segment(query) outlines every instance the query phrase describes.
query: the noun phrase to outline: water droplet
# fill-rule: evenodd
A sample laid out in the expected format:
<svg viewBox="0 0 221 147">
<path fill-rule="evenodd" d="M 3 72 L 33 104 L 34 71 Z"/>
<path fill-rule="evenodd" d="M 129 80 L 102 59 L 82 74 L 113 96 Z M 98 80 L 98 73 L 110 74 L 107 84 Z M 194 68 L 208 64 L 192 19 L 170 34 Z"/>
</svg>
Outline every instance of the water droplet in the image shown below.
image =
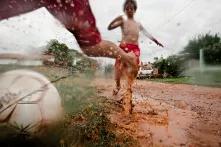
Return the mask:
<svg viewBox="0 0 221 147">
<path fill-rule="evenodd" d="M 73 2 L 72 2 L 70 6 L 73 7 L 75 6 Z"/>
<path fill-rule="evenodd" d="M 61 3 L 61 0 L 55 0 L 58 2 L 56 3 Z"/>
<path fill-rule="evenodd" d="M 78 13 L 80 16 L 84 14 L 84 11 L 82 10 L 81 9 Z"/>
<path fill-rule="evenodd" d="M 9 8 L 13 8 L 13 6 L 12 5 L 8 5 Z"/>
</svg>

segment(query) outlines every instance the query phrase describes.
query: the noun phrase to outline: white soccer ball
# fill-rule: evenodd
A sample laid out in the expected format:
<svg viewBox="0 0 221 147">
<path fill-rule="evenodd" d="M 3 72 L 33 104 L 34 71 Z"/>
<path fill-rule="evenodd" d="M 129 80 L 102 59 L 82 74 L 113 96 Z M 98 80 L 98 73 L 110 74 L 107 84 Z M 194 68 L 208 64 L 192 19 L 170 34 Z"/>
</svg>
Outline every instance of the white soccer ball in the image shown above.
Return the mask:
<svg viewBox="0 0 221 147">
<path fill-rule="evenodd" d="M 59 94 L 57 90 L 54 86 L 47 78 L 40 74 L 36 72 L 27 70 L 13 70 L 0 75 L 0 123 L 6 122 L 23 128 L 28 126 L 29 131 L 34 131 L 38 130 L 40 126 L 49 124 L 60 119 L 63 113 L 63 109 L 61 104 L 61 100 Z"/>
</svg>

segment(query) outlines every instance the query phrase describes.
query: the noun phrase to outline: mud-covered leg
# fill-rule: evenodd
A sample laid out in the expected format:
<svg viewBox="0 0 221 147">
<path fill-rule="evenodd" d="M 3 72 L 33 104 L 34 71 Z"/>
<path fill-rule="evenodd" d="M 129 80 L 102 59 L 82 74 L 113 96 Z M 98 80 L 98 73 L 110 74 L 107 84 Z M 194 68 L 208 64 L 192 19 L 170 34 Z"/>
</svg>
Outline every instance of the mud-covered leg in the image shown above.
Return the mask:
<svg viewBox="0 0 221 147">
<path fill-rule="evenodd" d="M 129 89 L 127 89 L 125 93 L 123 94 L 122 103 L 123 101 L 123 106 L 124 114 L 127 115 L 131 114 L 132 112 L 132 91 Z"/>
<path fill-rule="evenodd" d="M 127 83 L 127 87 L 126 91 L 123 96 L 123 108 L 126 115 L 128 115 L 132 113 L 132 107 L 133 109 L 132 102 L 132 86 L 136 78 L 138 70 L 138 68 L 136 69 L 131 69 L 130 67 L 126 69 L 125 70 Z"/>
<path fill-rule="evenodd" d="M 123 70 L 122 72 L 123 69 L 122 64 L 122 63 L 120 59 L 116 59 L 115 66 L 115 84 L 116 84 L 114 89 L 113 90 L 113 95 L 117 95 L 121 87 L 121 79 Z"/>
</svg>

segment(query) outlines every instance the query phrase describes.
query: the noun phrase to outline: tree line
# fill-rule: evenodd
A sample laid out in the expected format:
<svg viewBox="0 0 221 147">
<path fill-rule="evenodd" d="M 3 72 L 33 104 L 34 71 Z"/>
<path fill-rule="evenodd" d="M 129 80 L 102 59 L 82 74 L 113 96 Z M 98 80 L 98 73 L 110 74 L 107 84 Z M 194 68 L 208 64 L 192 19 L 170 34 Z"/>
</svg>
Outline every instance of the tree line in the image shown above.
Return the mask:
<svg viewBox="0 0 221 147">
<path fill-rule="evenodd" d="M 166 58 L 161 57 L 161 58 L 154 57 L 155 60 L 153 64 L 158 69 L 160 74 L 166 73 L 174 77 L 181 76 L 183 72 L 185 69 L 185 63 L 190 60 L 199 60 L 200 56 L 200 49 L 203 49 L 205 63 L 209 65 L 220 65 L 221 63 L 221 39 L 219 35 L 220 34 L 212 34 L 208 33 L 204 35 L 199 35 L 199 36 L 189 41 L 182 51 L 175 55 L 170 56 Z"/>
</svg>

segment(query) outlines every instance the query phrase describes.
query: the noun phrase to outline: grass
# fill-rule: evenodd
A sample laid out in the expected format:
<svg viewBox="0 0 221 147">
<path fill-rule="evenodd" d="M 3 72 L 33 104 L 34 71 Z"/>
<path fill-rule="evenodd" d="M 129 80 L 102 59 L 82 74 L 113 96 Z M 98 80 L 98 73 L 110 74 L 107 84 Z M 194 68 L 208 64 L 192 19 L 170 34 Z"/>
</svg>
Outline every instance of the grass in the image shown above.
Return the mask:
<svg viewBox="0 0 221 147">
<path fill-rule="evenodd" d="M 191 82 L 194 84 L 206 86 L 219 87 L 221 87 L 221 67 L 206 67 L 205 70 L 201 71 L 200 69 L 196 68 L 191 69 L 187 71 L 186 70 L 186 75 L 193 77 L 191 78 Z"/>
<path fill-rule="evenodd" d="M 148 80 L 156 82 L 168 83 L 175 84 L 191 84 L 191 78 L 189 77 L 178 77 L 174 78 L 163 78 L 149 79 Z"/>
<path fill-rule="evenodd" d="M 110 110 L 108 108 L 111 104 L 105 102 L 105 99 L 97 96 L 96 94 L 96 90 L 91 84 L 93 77 L 93 73 L 84 73 L 80 74 L 71 72 L 70 70 L 56 67 L 52 67 L 40 66 L 36 67 L 30 66 L 13 66 L 5 65 L 0 67 L 0 73 L 10 70 L 15 69 L 28 69 L 36 71 L 46 76 L 50 80 L 54 80 L 62 76 L 66 75 L 71 74 L 71 76 L 54 83 L 62 99 L 62 104 L 66 113 L 63 120 L 49 126 L 42 131 L 35 134 L 30 133 L 21 128 L 13 126 L 9 124 L 0 124 L 0 146 L 19 146 L 26 147 L 24 146 L 41 147 L 58 147 L 81 146 L 138 146 L 135 140 L 129 136 L 122 134 L 117 134 L 115 129 L 115 125 L 111 123 L 107 116 Z"/>
<path fill-rule="evenodd" d="M 185 71 L 184 75 L 187 75 L 185 76 L 181 77 L 163 78 L 149 79 L 147 80 L 153 81 L 166 83 L 177 84 L 186 84 L 197 85 L 204 86 L 217 87 L 221 87 L 221 67 L 208 67 L 203 71 L 202 71 L 198 68 L 193 68 L 186 71 Z"/>
<path fill-rule="evenodd" d="M 220 75 L 216 76 L 218 78 L 216 79 L 210 77 L 212 76 L 207 75 L 203 75 L 197 74 L 197 76 L 195 77 L 181 77 L 165 78 L 148 79 L 147 80 L 149 81 L 165 83 L 176 84 L 184 84 L 197 85 L 201 86 L 216 87 L 221 87 L 221 82 L 220 78 L 221 79 Z"/>
</svg>

